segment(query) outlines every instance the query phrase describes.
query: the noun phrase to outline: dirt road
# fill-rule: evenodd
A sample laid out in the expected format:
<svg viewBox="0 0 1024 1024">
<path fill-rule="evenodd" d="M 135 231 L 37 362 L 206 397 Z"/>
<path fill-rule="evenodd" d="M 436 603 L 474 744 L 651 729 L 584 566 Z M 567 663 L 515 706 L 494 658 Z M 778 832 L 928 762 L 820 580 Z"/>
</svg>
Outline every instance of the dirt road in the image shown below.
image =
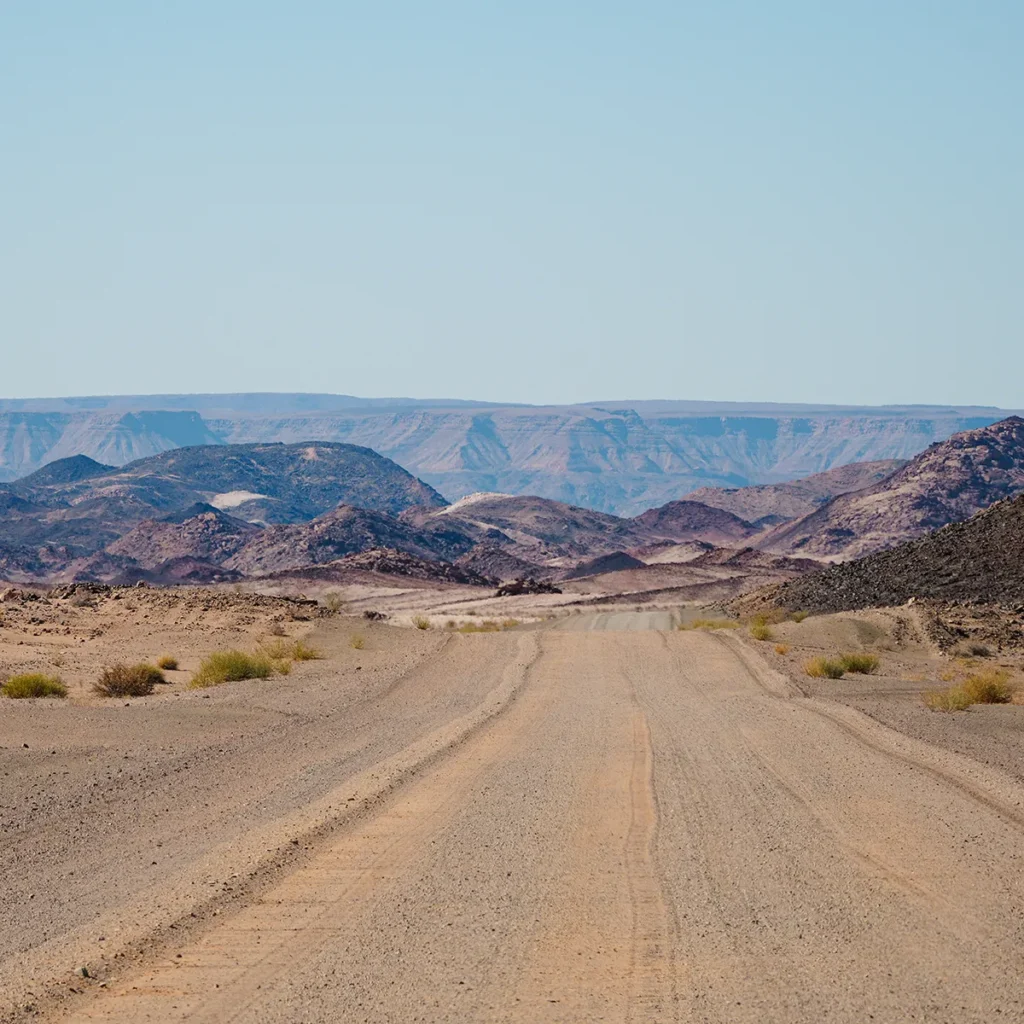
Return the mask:
<svg viewBox="0 0 1024 1024">
<path fill-rule="evenodd" d="M 154 826 L 172 850 L 160 877 L 126 887 L 116 879 L 141 877 L 133 862 L 111 867 L 96 851 L 116 848 L 110 836 L 93 835 L 83 910 L 66 898 L 74 882 L 46 883 L 67 865 L 5 857 L 36 891 L 22 920 L 3 919 L 4 975 L 12 987 L 64 967 L 72 993 L 61 1004 L 41 1003 L 44 1015 L 73 1021 L 310 1022 L 811 1022 L 983 1022 L 1024 1020 L 1024 788 L 999 772 L 894 733 L 841 705 L 801 697 L 735 637 L 633 630 L 614 618 L 589 629 L 451 637 L 424 651 L 416 665 L 345 707 L 321 691 L 315 717 L 307 694 L 294 690 L 293 721 L 277 716 L 277 732 L 252 725 L 273 753 L 221 733 L 219 772 L 184 795 L 147 781 L 134 806 L 139 828 L 124 820 L 121 844 L 141 843 L 151 805 L 169 808 Z M 111 976 L 106 986 L 71 976 L 92 941 L 92 973 Z M 96 935 L 126 947 L 127 955 L 100 960 Z M 158 931 L 155 906 L 181 913 Z M 42 817 L 52 842 L 62 819 Z"/>
</svg>

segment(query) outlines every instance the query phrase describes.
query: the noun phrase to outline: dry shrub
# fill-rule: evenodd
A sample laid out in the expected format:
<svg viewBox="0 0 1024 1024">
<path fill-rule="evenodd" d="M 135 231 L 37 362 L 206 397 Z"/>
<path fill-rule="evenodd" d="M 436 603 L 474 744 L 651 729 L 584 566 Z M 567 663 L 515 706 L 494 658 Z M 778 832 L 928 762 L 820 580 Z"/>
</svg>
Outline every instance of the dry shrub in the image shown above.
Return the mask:
<svg viewBox="0 0 1024 1024">
<path fill-rule="evenodd" d="M 274 660 L 262 652 L 251 654 L 237 650 L 216 651 L 204 658 L 189 684 L 194 688 L 204 688 L 231 681 L 268 678 L 274 670 Z"/>
<path fill-rule="evenodd" d="M 178 669 L 179 665 L 178 659 L 173 656 L 165 653 L 158 658 L 156 664 L 160 669 L 168 671 L 174 671 Z"/>
<path fill-rule="evenodd" d="M 307 644 L 301 640 L 295 640 L 291 646 L 290 655 L 291 659 L 295 661 L 303 661 L 318 660 L 322 658 L 321 652 L 317 649 Z"/>
<path fill-rule="evenodd" d="M 857 674 L 872 674 L 878 669 L 880 662 L 878 657 L 872 654 L 851 652 L 840 655 L 838 661 L 846 672 Z"/>
<path fill-rule="evenodd" d="M 1011 703 L 1013 693 L 1009 684 L 1009 673 L 1003 670 L 993 668 L 983 670 L 968 676 L 963 682 L 962 687 L 965 693 L 970 699 L 972 704 L 996 704 Z"/>
<path fill-rule="evenodd" d="M 812 659 L 805 664 L 805 671 L 810 677 L 820 678 L 839 679 L 843 677 L 845 670 L 840 661 L 819 656 Z"/>
<path fill-rule="evenodd" d="M 799 623 L 803 621 L 811 614 L 805 610 L 797 610 L 790 613 L 788 617 L 792 622 Z"/>
<path fill-rule="evenodd" d="M 759 641 L 769 641 L 774 638 L 774 634 L 771 628 L 767 623 L 754 621 L 749 628 L 749 633 L 752 638 Z"/>
<path fill-rule="evenodd" d="M 496 621 L 490 620 L 485 620 L 480 623 L 466 623 L 459 627 L 457 631 L 464 634 L 475 633 L 483 633 L 496 632 L 501 630 L 501 626 Z"/>
<path fill-rule="evenodd" d="M 350 637 L 350 645 L 353 649 L 360 650 L 364 649 L 365 645 L 365 638 L 361 635 L 357 634 Z"/>
<path fill-rule="evenodd" d="M 776 653 L 781 656 L 784 656 L 789 653 L 790 649 L 789 645 L 785 644 L 777 644 L 774 649 Z"/>
<path fill-rule="evenodd" d="M 412 619 L 412 623 L 418 630 L 427 630 L 431 628 L 431 623 L 429 619 L 423 616 L 416 616 Z M 472 612 L 467 614 L 473 614 Z"/>
<path fill-rule="evenodd" d="M 520 621 L 514 618 L 508 618 L 503 620 L 501 624 L 503 629 L 510 629 L 515 627 L 519 625 Z"/>
<path fill-rule="evenodd" d="M 162 672 L 156 666 L 146 663 L 139 663 L 131 666 L 121 663 L 104 668 L 99 679 L 93 686 L 93 691 L 100 696 L 109 697 L 133 697 L 149 695 L 153 692 L 157 684 L 166 682 Z"/>
<path fill-rule="evenodd" d="M 700 618 L 689 621 L 680 623 L 677 628 L 683 631 L 701 629 L 707 630 L 724 629 L 734 629 L 739 628 L 740 624 L 738 621 L 726 618 Z"/>
<path fill-rule="evenodd" d="M 962 686 L 954 686 L 941 690 L 935 690 L 925 693 L 923 700 L 926 706 L 933 711 L 950 712 L 966 710 L 972 703 Z"/>
<path fill-rule="evenodd" d="M 9 677 L 0 687 L 0 695 L 6 698 L 15 699 L 46 698 L 63 698 L 67 696 L 67 688 L 59 676 L 51 676 L 41 673 L 23 673 Z"/>
<path fill-rule="evenodd" d="M 268 629 L 269 634 L 276 637 L 282 637 L 286 635 L 286 630 L 281 622 L 273 622 Z"/>
<path fill-rule="evenodd" d="M 341 610 L 344 606 L 344 601 L 340 592 L 336 591 L 329 591 L 323 595 L 322 602 L 325 607 L 330 611 L 335 613 Z"/>
</svg>

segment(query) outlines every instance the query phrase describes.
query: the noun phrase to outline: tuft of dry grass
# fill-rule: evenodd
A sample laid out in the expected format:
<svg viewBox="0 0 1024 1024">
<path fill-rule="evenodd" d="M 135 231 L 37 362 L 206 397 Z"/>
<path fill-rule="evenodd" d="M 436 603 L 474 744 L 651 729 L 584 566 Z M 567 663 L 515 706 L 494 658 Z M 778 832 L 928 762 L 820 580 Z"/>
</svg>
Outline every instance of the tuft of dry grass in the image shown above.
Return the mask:
<svg viewBox="0 0 1024 1024">
<path fill-rule="evenodd" d="M 156 663 L 158 668 L 168 671 L 174 671 L 178 669 L 179 665 L 178 659 L 173 656 L 168 654 L 164 654 L 159 657 Z"/>
<path fill-rule="evenodd" d="M 508 618 L 503 620 L 501 624 L 503 629 L 510 629 L 516 627 L 520 624 L 520 620 L 513 618 Z"/>
<path fill-rule="evenodd" d="M 423 616 L 416 616 L 412 619 L 412 623 L 418 630 L 427 630 L 431 628 L 431 623 L 429 619 Z"/>
<path fill-rule="evenodd" d="M 681 622 L 676 629 L 683 631 L 694 630 L 701 629 L 705 630 L 726 629 L 739 629 L 740 623 L 736 620 L 725 618 L 700 618 L 685 622 Z"/>
<path fill-rule="evenodd" d="M 771 628 L 767 623 L 754 621 L 749 628 L 749 635 L 754 639 L 760 641 L 769 641 L 774 639 L 774 634 Z"/>
<path fill-rule="evenodd" d="M 789 653 L 790 649 L 789 645 L 782 643 L 776 645 L 774 649 L 776 654 L 783 656 L 787 655 Z"/>
<path fill-rule="evenodd" d="M 290 654 L 291 659 L 295 661 L 302 661 L 319 660 L 323 657 L 320 651 L 301 640 L 297 640 L 292 643 Z"/>
<path fill-rule="evenodd" d="M 797 610 L 790 613 L 788 617 L 792 622 L 798 623 L 802 622 L 811 614 L 805 610 Z"/>
<path fill-rule="evenodd" d="M 805 671 L 810 677 L 819 678 L 839 679 L 843 677 L 845 671 L 840 661 L 820 656 L 808 661 L 805 665 Z"/>
<path fill-rule="evenodd" d="M 274 659 L 263 652 L 251 654 L 237 650 L 216 651 L 203 659 L 198 669 L 194 674 L 189 685 L 193 688 L 204 688 L 221 684 L 226 682 L 250 679 L 264 679 L 269 677 L 275 669 Z"/>
<path fill-rule="evenodd" d="M 329 591 L 323 595 L 322 602 L 325 607 L 330 611 L 336 613 L 342 609 L 345 603 L 340 592 L 336 591 Z"/>
<path fill-rule="evenodd" d="M 996 668 L 988 668 L 969 675 L 960 683 L 941 690 L 930 691 L 924 695 L 925 705 L 932 710 L 945 712 L 962 711 L 975 704 L 1003 704 L 1012 702 L 1015 695 L 1009 684 L 1009 672 Z"/>
<path fill-rule="evenodd" d="M 880 664 L 879 658 L 873 654 L 849 652 L 839 656 L 838 661 L 846 672 L 857 674 L 873 674 L 878 668 Z"/>
<path fill-rule="evenodd" d="M 167 682 L 162 672 L 156 666 L 146 663 L 140 663 L 133 665 L 120 663 L 104 668 L 99 679 L 93 686 L 93 692 L 104 697 L 137 697 L 152 694 L 157 684 Z"/>
<path fill-rule="evenodd" d="M 482 633 L 497 632 L 501 630 L 501 626 L 495 620 L 485 620 L 480 623 L 467 623 L 457 628 L 457 632 L 466 634 L 473 633 Z"/>
<path fill-rule="evenodd" d="M 357 650 L 361 650 L 365 648 L 365 639 L 361 634 L 356 634 L 351 637 L 349 642 L 351 647 Z"/>
<path fill-rule="evenodd" d="M 52 676 L 41 673 L 22 673 L 9 677 L 0 687 L 0 696 L 11 699 L 52 698 L 63 698 L 67 696 L 67 688 L 59 676 Z"/>
</svg>

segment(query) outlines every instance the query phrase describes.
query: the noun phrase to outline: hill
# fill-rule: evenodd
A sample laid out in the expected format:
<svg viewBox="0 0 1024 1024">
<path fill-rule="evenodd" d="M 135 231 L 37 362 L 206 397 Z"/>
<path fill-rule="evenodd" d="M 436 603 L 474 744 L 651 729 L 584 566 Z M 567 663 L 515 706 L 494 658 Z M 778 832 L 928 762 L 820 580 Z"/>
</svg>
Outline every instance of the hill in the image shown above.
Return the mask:
<svg viewBox="0 0 1024 1024">
<path fill-rule="evenodd" d="M 729 512 L 692 500 L 677 500 L 646 511 L 633 521 L 652 536 L 676 542 L 703 541 L 716 545 L 731 545 L 744 541 L 758 532 L 757 527 Z"/>
<path fill-rule="evenodd" d="M 869 462 L 855 462 L 799 479 L 780 483 L 756 485 L 739 488 L 702 488 L 684 496 L 688 500 L 698 502 L 727 511 L 757 526 L 773 525 L 807 515 L 831 498 L 875 484 L 887 477 L 904 465 L 906 460 L 888 459 Z"/>
<path fill-rule="evenodd" d="M 80 456 L 52 463 L 34 474 L 5 486 L 0 504 L 0 571 L 13 578 L 54 576 L 66 571 L 87 571 L 82 561 L 115 544 L 108 553 L 114 560 L 92 562 L 105 579 L 119 568 L 153 566 L 167 558 L 188 557 L 200 559 L 228 557 L 255 523 L 300 524 L 334 511 L 341 502 L 389 517 L 413 505 L 443 508 L 445 499 L 396 464 L 370 450 L 351 445 L 319 442 L 290 445 L 225 445 L 178 448 L 112 470 Z"/>
<path fill-rule="evenodd" d="M 928 535 L 854 561 L 833 566 L 812 575 L 783 585 L 776 594 L 775 602 L 790 609 L 802 608 L 818 612 L 833 612 L 861 608 L 900 605 L 913 598 L 925 598 L 951 602 L 974 601 L 1024 608 L 1024 495 L 998 503 L 963 522 L 950 524 Z"/>
<path fill-rule="evenodd" d="M 773 529 L 757 542 L 762 549 L 781 553 L 833 559 L 853 559 L 925 534 L 944 525 L 964 519 L 1002 499 L 1024 491 L 1024 419 L 1014 416 L 984 428 L 963 432 L 930 447 L 879 483 L 836 497 L 808 515 Z"/>
</svg>

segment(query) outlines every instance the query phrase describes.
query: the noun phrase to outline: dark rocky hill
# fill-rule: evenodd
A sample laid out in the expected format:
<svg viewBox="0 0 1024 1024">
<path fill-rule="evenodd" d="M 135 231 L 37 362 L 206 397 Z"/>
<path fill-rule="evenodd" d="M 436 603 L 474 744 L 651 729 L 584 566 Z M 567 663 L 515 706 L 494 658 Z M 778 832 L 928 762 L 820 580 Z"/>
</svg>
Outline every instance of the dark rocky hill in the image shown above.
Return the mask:
<svg viewBox="0 0 1024 1024">
<path fill-rule="evenodd" d="M 1024 495 L 998 503 L 963 522 L 950 524 L 924 537 L 825 570 L 781 586 L 774 601 L 786 608 L 826 612 L 900 605 L 913 598 L 957 602 L 977 602 L 1006 605 L 1024 612 Z"/>
<path fill-rule="evenodd" d="M 987 427 L 967 431 L 935 444 L 879 483 L 835 498 L 807 516 L 778 527 L 757 542 L 759 547 L 779 553 L 836 559 L 856 558 L 925 534 L 944 525 L 964 519 L 998 501 L 1024 491 L 1024 419 L 1014 416 Z"/>
</svg>

